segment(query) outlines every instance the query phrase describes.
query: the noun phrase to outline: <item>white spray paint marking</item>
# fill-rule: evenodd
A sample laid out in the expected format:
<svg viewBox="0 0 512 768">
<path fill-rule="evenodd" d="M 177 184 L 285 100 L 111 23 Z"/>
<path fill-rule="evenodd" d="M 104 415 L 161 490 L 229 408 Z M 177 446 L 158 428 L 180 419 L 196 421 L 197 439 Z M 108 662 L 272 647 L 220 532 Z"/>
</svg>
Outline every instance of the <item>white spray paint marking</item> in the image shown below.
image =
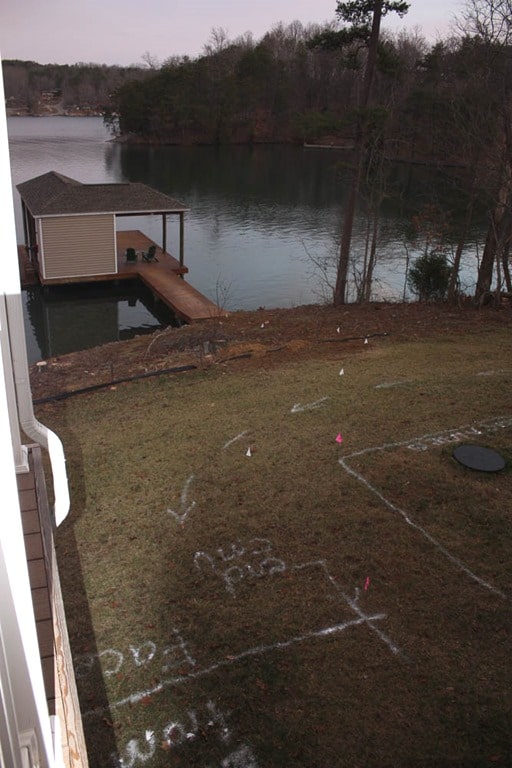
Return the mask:
<svg viewBox="0 0 512 768">
<path fill-rule="evenodd" d="M 247 745 L 243 745 L 222 760 L 221 764 L 221 768 L 258 768 L 258 765 L 252 749 Z"/>
<path fill-rule="evenodd" d="M 217 552 L 222 561 L 231 561 L 239 557 L 243 556 L 246 550 L 242 544 L 239 539 L 238 541 L 229 545 L 225 552 L 224 548 L 218 548 Z M 271 546 L 269 541 L 268 542 L 269 550 Z"/>
<path fill-rule="evenodd" d="M 329 400 L 329 397 L 326 396 L 317 401 L 310 403 L 302 405 L 299 402 L 292 407 L 290 412 L 293 414 L 316 409 L 322 406 L 322 404 Z"/>
<path fill-rule="evenodd" d="M 154 732 L 148 740 L 146 737 L 146 745 L 143 740 L 131 739 L 126 746 L 124 756 L 125 757 L 119 758 L 115 755 L 112 756 L 112 761 L 120 768 L 132 768 L 138 763 L 146 763 L 154 757 L 156 750 L 156 738 Z"/>
<path fill-rule="evenodd" d="M 89 674 L 102 672 L 107 677 L 120 673 L 131 674 L 138 669 L 151 667 L 154 674 L 165 674 L 176 668 L 186 665 L 193 667 L 197 664 L 188 649 L 188 647 L 179 630 L 172 628 L 171 632 L 174 636 L 174 642 L 164 647 L 160 651 L 154 642 L 148 640 L 139 646 L 129 645 L 130 654 L 123 654 L 118 650 L 108 649 L 96 654 L 88 654 L 76 657 L 74 663 L 77 677 L 84 678 Z M 132 661 L 135 670 L 131 665 Z"/>
<path fill-rule="evenodd" d="M 304 404 L 297 403 L 290 409 L 292 414 L 304 412 L 310 410 L 314 410 L 319 408 L 330 398 L 326 396 L 316 401 L 310 403 Z"/>
<path fill-rule="evenodd" d="M 183 525 L 192 509 L 196 506 L 195 500 L 188 504 L 188 493 L 190 485 L 194 479 L 194 474 L 191 474 L 185 483 L 182 492 L 180 501 L 181 511 L 177 512 L 169 508 L 167 510 L 168 513 L 173 516 Z"/>
<path fill-rule="evenodd" d="M 194 556 L 194 564 L 196 568 L 207 575 L 218 577 L 223 580 L 226 590 L 235 597 L 236 591 L 236 585 L 248 578 L 261 578 L 285 572 L 286 568 L 284 561 L 271 555 L 272 546 L 269 540 L 257 538 L 250 540 L 245 547 L 239 540 L 225 548 L 219 548 L 216 556 L 204 551 L 197 551 Z M 227 568 L 225 563 L 230 563 Z"/>
<path fill-rule="evenodd" d="M 177 641 L 172 645 L 165 648 L 162 653 L 162 658 L 165 662 L 162 668 L 162 673 L 169 673 L 173 668 L 180 667 L 184 664 L 187 664 L 193 667 L 196 663 L 194 658 L 190 654 L 186 643 L 177 629 L 171 629 Z"/>
<path fill-rule="evenodd" d="M 138 763 L 144 763 L 151 759 L 155 754 L 157 742 L 169 750 L 187 743 L 192 743 L 198 738 L 212 732 L 224 746 L 231 741 L 231 735 L 224 713 L 210 700 L 203 711 L 189 710 L 184 716 L 166 723 L 161 730 L 161 735 L 158 739 L 154 727 L 145 729 L 144 738 L 138 739 L 134 738 L 129 741 L 118 757 L 115 753 L 111 755 L 112 764 L 118 768 L 133 768 Z M 230 755 L 225 759 L 230 759 Z"/>
<path fill-rule="evenodd" d="M 364 477 L 346 464 L 346 459 L 340 459 L 339 462 L 346 472 L 355 478 L 382 501 L 390 510 L 396 513 L 411 527 L 417 531 L 437 549 L 440 553 L 460 570 L 481 586 L 503 599 L 508 600 L 505 594 L 476 575 L 468 566 L 455 556 L 422 527 L 411 519 L 406 512 L 385 498 L 381 492 L 377 489 Z"/>
<path fill-rule="evenodd" d="M 492 370 L 484 371 L 476 373 L 476 376 L 481 377 L 491 377 L 497 375 L 510 374 L 510 369 L 499 369 L 495 370 Z"/>
<path fill-rule="evenodd" d="M 437 446 L 477 436 L 494 433 L 500 430 L 512 427 L 512 417 L 498 417 L 488 421 L 481 422 L 474 425 L 468 425 L 451 430 L 446 430 L 409 439 L 366 448 L 349 454 L 344 457 L 344 461 L 360 456 L 374 452 L 395 449 L 401 447 L 406 447 L 412 450 L 421 451 L 427 450 L 429 446 Z"/>
<path fill-rule="evenodd" d="M 367 625 L 386 644 L 393 654 L 399 654 L 399 648 L 383 633 L 375 626 L 375 622 L 384 620 L 387 616 L 383 613 L 365 614 L 359 606 L 357 600 L 353 600 L 344 594 L 335 581 L 329 574 L 323 560 L 299 566 L 301 568 L 320 566 L 337 591 L 356 615 L 356 618 L 317 630 L 313 630 L 304 634 L 270 644 L 253 647 L 219 660 L 207 666 L 188 673 L 179 675 L 162 680 L 152 687 L 132 694 L 108 705 L 110 710 L 117 709 L 126 705 L 135 705 L 169 687 L 185 684 L 191 681 L 205 677 L 223 668 L 228 668 L 247 658 L 262 656 L 267 653 L 284 650 L 292 646 L 316 639 L 322 639 L 340 634 L 352 627 Z M 106 711 L 105 707 L 84 712 L 84 717 L 97 716 L 101 715 Z"/>
<path fill-rule="evenodd" d="M 292 569 L 297 570 L 314 567 L 320 568 L 329 582 L 335 589 L 338 595 L 341 596 L 347 605 L 358 617 L 358 621 L 366 623 L 367 625 L 389 649 L 392 653 L 396 655 L 400 653 L 399 647 L 384 633 L 372 623 L 376 617 L 370 617 L 363 612 L 359 605 L 360 590 L 356 587 L 355 594 L 355 600 L 346 594 L 328 570 L 326 562 L 322 560 L 318 560 L 296 566 Z M 378 618 L 386 618 L 380 614 Z"/>
<path fill-rule="evenodd" d="M 375 389 L 385 389 L 392 388 L 404 385 L 408 383 L 411 383 L 412 380 L 401 380 L 403 381 L 385 382 L 384 382 L 375 386 Z"/>
<path fill-rule="evenodd" d="M 249 434 L 248 430 L 242 432 L 224 444 L 223 449 L 224 450 L 225 450 L 233 444 Z"/>
<path fill-rule="evenodd" d="M 299 644 L 315 639 L 321 639 L 343 633 L 349 628 L 365 624 L 374 629 L 373 622 L 384 620 L 387 616 L 381 613 L 370 615 L 365 614 L 356 606 L 355 611 L 360 614 L 360 617 L 318 630 L 314 630 L 301 635 L 271 644 L 253 647 L 215 662 L 208 666 L 186 674 L 177 676 L 163 680 L 153 687 L 130 695 L 110 704 L 110 709 L 116 709 L 128 704 L 133 705 L 169 687 L 183 684 L 209 675 L 223 668 L 230 667 L 244 659 L 263 655 L 270 652 L 284 650 L 294 645 Z M 105 709 L 96 709 L 84 713 L 84 716 L 99 715 L 103 713 Z M 400 651 L 393 646 L 389 645 L 394 654 Z"/>
<path fill-rule="evenodd" d="M 128 646 L 132 654 L 134 663 L 136 667 L 140 667 L 145 666 L 153 660 L 157 649 L 156 645 L 151 641 L 145 641 L 140 647 Z"/>
<path fill-rule="evenodd" d="M 111 649 L 107 649 L 98 654 L 99 659 L 103 661 L 103 672 L 106 677 L 111 676 L 119 673 L 124 661 L 123 655 L 118 651 Z M 110 657 L 112 666 L 108 666 Z"/>
</svg>

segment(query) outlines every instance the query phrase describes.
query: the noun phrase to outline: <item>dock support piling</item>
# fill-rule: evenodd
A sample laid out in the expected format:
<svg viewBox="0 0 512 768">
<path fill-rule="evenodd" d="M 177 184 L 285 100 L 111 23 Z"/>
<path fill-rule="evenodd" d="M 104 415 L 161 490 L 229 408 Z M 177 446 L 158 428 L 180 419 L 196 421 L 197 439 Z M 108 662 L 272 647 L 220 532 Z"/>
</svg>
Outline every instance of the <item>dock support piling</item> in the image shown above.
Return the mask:
<svg viewBox="0 0 512 768">
<path fill-rule="evenodd" d="M 184 213 L 179 213 L 180 221 L 180 242 L 179 259 L 180 267 L 183 268 L 184 264 Z"/>
</svg>

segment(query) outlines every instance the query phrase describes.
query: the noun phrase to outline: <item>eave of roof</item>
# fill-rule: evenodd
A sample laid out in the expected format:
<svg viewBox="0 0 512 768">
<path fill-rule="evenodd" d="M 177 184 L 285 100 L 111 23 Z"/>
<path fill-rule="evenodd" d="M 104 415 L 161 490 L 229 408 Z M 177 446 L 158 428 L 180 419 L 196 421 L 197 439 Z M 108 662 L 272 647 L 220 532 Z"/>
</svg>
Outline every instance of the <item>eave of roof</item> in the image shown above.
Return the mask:
<svg viewBox="0 0 512 768">
<path fill-rule="evenodd" d="M 22 199 L 34 217 L 109 213 L 129 215 L 138 215 L 154 213 L 182 213 L 189 210 L 184 204 L 142 183 L 96 184 L 84 184 L 52 171 L 51 172 L 27 181 L 17 186 Z"/>
</svg>

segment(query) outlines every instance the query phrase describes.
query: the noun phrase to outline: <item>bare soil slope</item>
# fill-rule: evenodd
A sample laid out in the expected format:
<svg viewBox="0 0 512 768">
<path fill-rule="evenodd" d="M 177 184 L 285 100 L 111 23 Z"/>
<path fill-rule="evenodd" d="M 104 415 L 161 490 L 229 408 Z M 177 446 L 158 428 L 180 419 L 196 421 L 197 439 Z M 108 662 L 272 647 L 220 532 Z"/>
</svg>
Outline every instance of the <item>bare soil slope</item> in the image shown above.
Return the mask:
<svg viewBox="0 0 512 768">
<path fill-rule="evenodd" d="M 285 358 L 307 359 L 327 357 L 351 350 L 357 351 L 366 338 L 377 336 L 388 337 L 390 341 L 402 341 L 471 332 L 480 334 L 499 327 L 512 327 L 512 313 L 508 307 L 503 309 L 464 307 L 458 308 L 442 305 L 376 303 L 364 306 L 349 305 L 339 308 L 311 305 L 295 308 L 232 313 L 221 320 L 210 320 L 177 329 L 171 328 L 144 336 L 50 359 L 32 367 L 31 376 L 32 389 L 35 400 L 87 387 L 115 383 L 122 379 L 185 366 L 205 367 L 237 361 L 238 365 L 253 366 L 270 365 Z"/>
</svg>

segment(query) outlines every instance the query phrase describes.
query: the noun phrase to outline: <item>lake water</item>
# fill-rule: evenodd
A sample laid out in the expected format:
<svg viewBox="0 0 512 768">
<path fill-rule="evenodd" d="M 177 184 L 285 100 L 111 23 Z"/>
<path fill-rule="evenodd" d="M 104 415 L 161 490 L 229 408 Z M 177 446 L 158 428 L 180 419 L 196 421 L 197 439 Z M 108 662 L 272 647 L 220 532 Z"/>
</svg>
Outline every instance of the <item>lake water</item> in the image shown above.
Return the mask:
<svg viewBox="0 0 512 768">
<path fill-rule="evenodd" d="M 8 126 L 13 186 L 53 169 L 85 183 L 142 181 L 182 201 L 190 209 L 185 218 L 185 263 L 189 268 L 188 282 L 228 310 L 287 307 L 328 300 L 330 291 L 315 263 L 331 256 L 328 278 L 333 281 L 337 239 L 347 179 L 345 152 L 284 146 L 232 147 L 145 147 L 112 142 L 100 118 L 54 118 L 9 118 Z M 173 321 L 169 313 L 153 306 L 151 296 L 138 291 L 117 295 L 88 286 L 77 290 L 55 290 L 47 298 L 39 289 L 24 293 L 27 339 L 30 361 L 143 333 Z M 407 191 L 400 202 L 385 205 L 380 226 L 379 257 L 375 278 L 374 299 L 401 299 L 404 294 L 405 242 L 411 216 L 435 181 L 430 172 L 402 166 L 396 169 L 394 184 Z M 121 227 L 141 230 L 160 243 L 161 218 L 148 216 L 118 220 Z M 474 282 L 475 255 L 469 251 L 461 277 L 468 291 Z M 355 253 L 363 253 L 365 222 L 362 216 L 356 223 L 353 244 Z M 169 217 L 168 250 L 178 254 L 178 229 L 173 217 Z M 18 242 L 23 242 L 20 199 L 14 188 Z M 412 258 L 420 252 L 409 245 Z"/>
</svg>

